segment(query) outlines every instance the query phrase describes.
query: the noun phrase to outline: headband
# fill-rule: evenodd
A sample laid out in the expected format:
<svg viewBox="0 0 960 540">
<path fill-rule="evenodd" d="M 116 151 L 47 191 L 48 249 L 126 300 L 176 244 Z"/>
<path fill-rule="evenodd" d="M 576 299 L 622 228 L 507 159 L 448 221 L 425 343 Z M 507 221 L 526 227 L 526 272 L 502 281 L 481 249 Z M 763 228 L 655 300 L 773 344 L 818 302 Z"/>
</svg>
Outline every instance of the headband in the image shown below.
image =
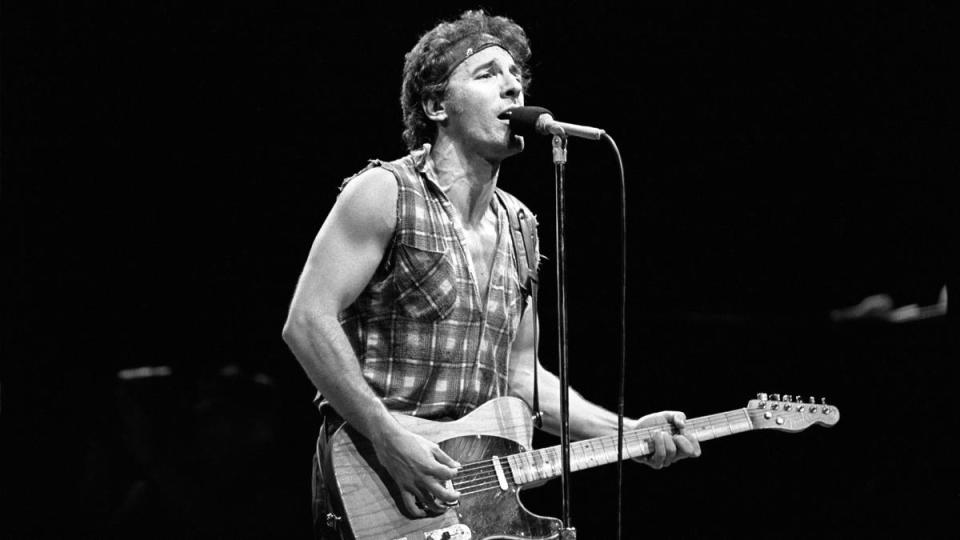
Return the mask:
<svg viewBox="0 0 960 540">
<path fill-rule="evenodd" d="M 489 47 L 498 46 L 504 49 L 512 58 L 512 53 L 505 47 L 500 39 L 485 33 L 467 35 L 452 46 L 450 50 L 445 56 L 450 59 L 451 64 L 439 80 L 445 82 L 459 65 L 475 54 Z"/>
</svg>

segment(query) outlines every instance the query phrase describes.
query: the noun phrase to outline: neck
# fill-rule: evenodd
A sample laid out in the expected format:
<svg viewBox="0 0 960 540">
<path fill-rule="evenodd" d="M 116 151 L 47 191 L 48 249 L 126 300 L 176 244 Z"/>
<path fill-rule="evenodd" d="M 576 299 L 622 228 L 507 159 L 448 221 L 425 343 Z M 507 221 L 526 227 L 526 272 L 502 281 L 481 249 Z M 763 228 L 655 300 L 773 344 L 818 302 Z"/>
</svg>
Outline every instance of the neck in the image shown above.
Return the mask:
<svg viewBox="0 0 960 540">
<path fill-rule="evenodd" d="M 550 479 L 562 475 L 561 446 L 555 446 L 516 454 L 505 457 L 515 483 L 519 484 Z M 693 419 L 686 421 L 686 435 L 704 441 L 744 432 L 754 429 L 747 409 L 740 409 Z M 617 436 L 613 435 L 576 442 L 570 445 L 570 471 L 576 471 L 616 462 L 618 457 Z M 663 430 L 663 425 L 624 432 L 623 441 L 623 459 L 648 457 L 654 450 L 651 438 L 657 431 Z"/>
<path fill-rule="evenodd" d="M 436 143 L 431 149 L 431 154 L 440 187 L 445 193 L 464 221 L 463 225 L 468 228 L 479 226 L 491 204 L 498 178 L 500 161 L 493 161 L 465 149 L 448 138 L 439 137 Z"/>
</svg>

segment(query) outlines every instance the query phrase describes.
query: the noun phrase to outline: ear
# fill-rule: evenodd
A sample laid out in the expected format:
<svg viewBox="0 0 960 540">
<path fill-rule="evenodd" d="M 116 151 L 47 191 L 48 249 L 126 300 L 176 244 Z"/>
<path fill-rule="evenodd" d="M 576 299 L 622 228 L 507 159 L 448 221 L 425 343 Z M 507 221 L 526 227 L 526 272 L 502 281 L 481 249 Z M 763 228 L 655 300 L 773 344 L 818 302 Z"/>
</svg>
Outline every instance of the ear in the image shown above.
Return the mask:
<svg viewBox="0 0 960 540">
<path fill-rule="evenodd" d="M 449 118 L 443 102 L 439 100 L 431 98 L 427 98 L 422 101 L 422 107 L 427 117 L 431 120 L 437 122 L 442 122 Z"/>
</svg>

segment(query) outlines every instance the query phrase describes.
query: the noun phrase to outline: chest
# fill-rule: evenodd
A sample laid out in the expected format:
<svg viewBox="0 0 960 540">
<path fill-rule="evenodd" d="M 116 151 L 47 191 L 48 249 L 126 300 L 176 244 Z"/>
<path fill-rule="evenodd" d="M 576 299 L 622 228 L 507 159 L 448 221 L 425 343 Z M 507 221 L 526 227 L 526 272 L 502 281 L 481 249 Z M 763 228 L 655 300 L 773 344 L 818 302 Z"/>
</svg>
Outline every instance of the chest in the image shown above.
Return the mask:
<svg viewBox="0 0 960 540">
<path fill-rule="evenodd" d="M 484 221 L 481 226 L 470 229 L 463 229 L 464 248 L 471 261 L 481 294 L 485 298 L 498 248 L 498 235 L 496 217 Z"/>
</svg>

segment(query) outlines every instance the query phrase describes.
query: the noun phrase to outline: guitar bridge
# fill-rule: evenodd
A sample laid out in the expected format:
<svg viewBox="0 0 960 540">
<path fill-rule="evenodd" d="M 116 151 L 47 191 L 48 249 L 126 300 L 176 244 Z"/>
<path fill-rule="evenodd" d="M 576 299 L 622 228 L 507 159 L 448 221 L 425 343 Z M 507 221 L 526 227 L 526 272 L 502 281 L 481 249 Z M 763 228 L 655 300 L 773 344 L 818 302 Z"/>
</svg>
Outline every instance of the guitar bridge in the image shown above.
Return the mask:
<svg viewBox="0 0 960 540">
<path fill-rule="evenodd" d="M 435 530 L 424 533 L 426 540 L 471 540 L 473 537 L 472 532 L 465 524 L 456 524 L 449 527 Z"/>
</svg>

